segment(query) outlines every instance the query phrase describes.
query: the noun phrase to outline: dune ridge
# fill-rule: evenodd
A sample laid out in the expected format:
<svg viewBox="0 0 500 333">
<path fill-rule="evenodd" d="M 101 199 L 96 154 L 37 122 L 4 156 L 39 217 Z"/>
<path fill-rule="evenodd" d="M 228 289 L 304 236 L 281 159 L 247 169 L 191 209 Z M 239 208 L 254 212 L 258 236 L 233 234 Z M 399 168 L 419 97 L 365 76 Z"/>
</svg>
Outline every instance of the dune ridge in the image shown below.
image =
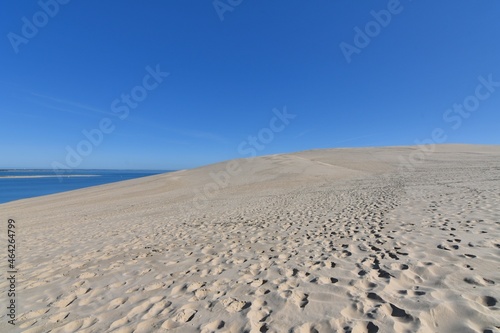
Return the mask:
<svg viewBox="0 0 500 333">
<path fill-rule="evenodd" d="M 22 200 L 0 205 L 2 220 L 16 219 L 18 250 L 18 317 L 16 329 L 25 332 L 365 332 L 500 332 L 500 146 L 438 145 L 424 159 L 410 166 L 401 164 L 419 147 L 395 147 L 316 150 L 238 160 L 36 198 Z M 12 330 L 3 311 L 0 315 L 0 331 Z M 8 281 L 1 280 L 0 289 L 6 291 Z M 237 172 L 227 173 L 229 162 Z M 0 299 L 1 306 L 6 303 L 4 292 Z"/>
</svg>

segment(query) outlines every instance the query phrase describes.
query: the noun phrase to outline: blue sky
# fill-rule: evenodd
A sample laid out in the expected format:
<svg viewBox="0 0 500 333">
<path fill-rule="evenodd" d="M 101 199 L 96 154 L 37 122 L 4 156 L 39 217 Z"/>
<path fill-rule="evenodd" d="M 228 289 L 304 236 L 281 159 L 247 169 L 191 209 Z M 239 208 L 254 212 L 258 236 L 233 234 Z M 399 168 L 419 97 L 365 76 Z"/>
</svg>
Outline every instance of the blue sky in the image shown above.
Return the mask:
<svg viewBox="0 0 500 333">
<path fill-rule="evenodd" d="M 262 155 L 318 148 L 405 145 L 415 144 L 416 140 L 431 139 L 435 128 L 442 129 L 448 143 L 499 144 L 500 102 L 500 21 L 499 1 L 431 0 L 371 1 L 251 1 L 247 0 L 193 1 L 68 1 L 42 0 L 43 5 L 36 1 L 7 1 L 0 5 L 1 44 L 0 101 L 0 168 L 52 168 L 54 164 L 82 168 L 171 169 L 189 168 L 232 158 L 249 157 L 252 145 L 249 135 L 260 140 L 256 153 Z M 297 116 L 279 124 L 279 131 L 269 130 L 272 119 L 286 108 L 286 113 Z M 96 134 L 94 144 L 84 136 L 83 131 L 99 130 L 103 121 L 108 133 Z M 121 97 L 131 94 L 134 89 L 141 100 L 129 108 Z M 471 112 L 453 110 L 454 104 L 468 103 Z M 157 83 L 151 75 L 156 69 L 163 75 Z M 118 106 L 128 108 L 126 116 L 117 112 Z M 67 160 L 71 150 L 80 157 Z M 144 80 L 151 89 L 145 91 Z"/>
</svg>

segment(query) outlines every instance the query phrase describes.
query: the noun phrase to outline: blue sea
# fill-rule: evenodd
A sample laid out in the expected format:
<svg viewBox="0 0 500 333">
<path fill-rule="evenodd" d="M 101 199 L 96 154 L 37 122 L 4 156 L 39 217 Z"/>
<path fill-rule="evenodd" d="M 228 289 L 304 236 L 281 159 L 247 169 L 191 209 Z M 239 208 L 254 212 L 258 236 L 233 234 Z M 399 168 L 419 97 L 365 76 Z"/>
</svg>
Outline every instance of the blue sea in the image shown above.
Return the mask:
<svg viewBox="0 0 500 333">
<path fill-rule="evenodd" d="M 153 175 L 168 172 L 168 170 L 162 171 L 133 170 L 65 170 L 64 176 L 59 177 L 51 170 L 7 169 L 9 170 L 0 170 L 0 204 L 16 200 L 46 195 L 110 183 Z"/>
</svg>

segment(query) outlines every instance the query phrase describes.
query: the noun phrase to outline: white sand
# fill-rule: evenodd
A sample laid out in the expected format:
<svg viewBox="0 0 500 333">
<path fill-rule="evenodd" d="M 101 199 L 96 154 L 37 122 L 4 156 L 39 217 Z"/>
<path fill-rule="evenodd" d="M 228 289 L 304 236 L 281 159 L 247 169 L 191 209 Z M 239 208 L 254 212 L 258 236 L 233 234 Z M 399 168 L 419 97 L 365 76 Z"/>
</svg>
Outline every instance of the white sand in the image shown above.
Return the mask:
<svg viewBox="0 0 500 333">
<path fill-rule="evenodd" d="M 4 227 L 8 218 L 14 218 L 17 226 L 18 290 L 18 330 L 25 332 L 351 332 L 500 332 L 500 146 L 443 145 L 412 170 L 399 169 L 399 159 L 418 149 L 406 147 L 320 150 L 237 161 L 241 171 L 230 178 L 230 185 L 211 194 L 205 201 L 196 191 L 215 187 L 210 173 L 226 170 L 227 163 L 106 185 L 0 205 L 0 214 Z M 0 283 L 0 307 L 6 309 L 8 282 L 3 278 Z M 11 330 L 4 309 L 0 314 L 0 332 Z M 7 271 L 5 258 L 2 262 L 2 273 Z M 6 244 L 5 226 L 1 244 Z"/>
</svg>

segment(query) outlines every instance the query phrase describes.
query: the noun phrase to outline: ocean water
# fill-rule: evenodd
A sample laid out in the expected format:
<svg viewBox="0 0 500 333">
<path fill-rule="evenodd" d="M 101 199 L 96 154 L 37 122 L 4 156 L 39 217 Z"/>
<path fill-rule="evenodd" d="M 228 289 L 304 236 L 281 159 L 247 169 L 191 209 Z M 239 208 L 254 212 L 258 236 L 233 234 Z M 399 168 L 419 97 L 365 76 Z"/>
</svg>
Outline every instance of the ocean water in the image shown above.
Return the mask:
<svg viewBox="0 0 500 333">
<path fill-rule="evenodd" d="M 69 170 L 60 178 L 51 170 L 40 170 L 10 169 L 8 170 L 0 170 L 0 204 L 16 200 L 46 195 L 99 185 L 164 173 L 170 171 L 126 170 Z"/>
</svg>

